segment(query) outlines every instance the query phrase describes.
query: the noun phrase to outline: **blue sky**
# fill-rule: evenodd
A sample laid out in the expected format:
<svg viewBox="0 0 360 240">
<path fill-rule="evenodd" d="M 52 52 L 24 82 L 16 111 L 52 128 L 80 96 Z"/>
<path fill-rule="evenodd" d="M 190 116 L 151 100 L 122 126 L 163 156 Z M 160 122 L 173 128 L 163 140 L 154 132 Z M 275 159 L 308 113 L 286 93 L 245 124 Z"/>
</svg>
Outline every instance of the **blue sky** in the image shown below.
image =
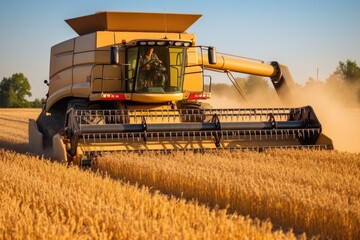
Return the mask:
<svg viewBox="0 0 360 240">
<path fill-rule="evenodd" d="M 39 0 L 12 0 L 1 4 L 0 13 L 0 78 L 9 77 L 14 73 L 21 72 L 27 76 L 32 87 L 33 98 L 40 98 L 45 96 L 48 88 L 43 83 L 44 78 L 48 80 L 50 47 L 77 35 L 63 20 L 106 10 L 117 11 L 199 13 L 204 15 L 187 31 L 197 33 L 198 44 L 215 46 L 218 51 L 270 61 L 277 61 L 288 66 L 296 82 L 303 84 L 311 77 L 316 79 L 318 68 L 320 81 L 325 81 L 338 65 L 339 61 L 354 60 L 360 65 L 360 0 L 276 0 L 272 1 L 262 0 L 243 1 L 239 0 L 183 0 L 179 1 L 171 0 L 63 0 L 59 1 Z M 224 82 L 226 77 L 219 80 Z"/>
</svg>

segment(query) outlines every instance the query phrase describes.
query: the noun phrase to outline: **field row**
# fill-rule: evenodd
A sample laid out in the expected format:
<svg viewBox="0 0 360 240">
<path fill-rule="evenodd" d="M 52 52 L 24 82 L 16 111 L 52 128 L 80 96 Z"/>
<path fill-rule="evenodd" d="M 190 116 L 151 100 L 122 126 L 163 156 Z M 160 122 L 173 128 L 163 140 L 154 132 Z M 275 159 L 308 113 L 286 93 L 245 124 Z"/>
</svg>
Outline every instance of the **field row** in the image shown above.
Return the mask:
<svg viewBox="0 0 360 240">
<path fill-rule="evenodd" d="M 155 153 L 147 153 L 140 155 L 134 153 L 112 154 L 104 156 L 98 160 L 98 168 L 115 178 L 139 183 L 172 195 L 184 197 L 188 199 L 194 199 L 212 206 L 216 206 L 261 219 L 270 219 L 272 223 L 287 228 L 292 228 L 296 232 L 305 232 L 311 236 L 318 235 L 335 239 L 360 239 L 360 155 L 356 154 L 322 151 L 277 150 L 264 153 L 248 152 L 214 152 L 202 154 L 185 153 L 175 153 L 168 155 L 163 155 Z"/>
</svg>

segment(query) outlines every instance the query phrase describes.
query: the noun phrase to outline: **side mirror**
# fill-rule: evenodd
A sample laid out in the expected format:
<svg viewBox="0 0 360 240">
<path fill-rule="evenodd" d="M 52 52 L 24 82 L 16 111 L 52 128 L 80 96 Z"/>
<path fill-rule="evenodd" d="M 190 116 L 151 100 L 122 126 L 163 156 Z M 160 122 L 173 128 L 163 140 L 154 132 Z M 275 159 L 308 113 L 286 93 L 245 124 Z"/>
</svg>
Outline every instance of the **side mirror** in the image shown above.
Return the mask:
<svg viewBox="0 0 360 240">
<path fill-rule="evenodd" d="M 209 64 L 216 64 L 217 62 L 216 50 L 215 47 L 208 47 L 208 60 Z"/>
<path fill-rule="evenodd" d="M 120 46 L 111 46 L 110 51 L 110 63 L 113 64 L 119 64 L 120 62 Z"/>
</svg>

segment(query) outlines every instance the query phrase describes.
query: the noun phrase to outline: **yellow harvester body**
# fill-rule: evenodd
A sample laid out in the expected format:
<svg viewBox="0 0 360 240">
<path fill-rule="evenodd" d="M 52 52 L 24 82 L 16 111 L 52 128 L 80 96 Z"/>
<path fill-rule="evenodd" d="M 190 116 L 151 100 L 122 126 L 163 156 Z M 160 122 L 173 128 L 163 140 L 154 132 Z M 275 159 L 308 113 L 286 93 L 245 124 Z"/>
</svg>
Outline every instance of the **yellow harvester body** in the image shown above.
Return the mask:
<svg viewBox="0 0 360 240">
<path fill-rule="evenodd" d="M 107 81 L 100 77 L 105 74 L 104 78 L 119 78 L 119 69 L 108 67 L 104 69 L 99 64 L 109 64 L 110 56 L 110 47 L 116 45 L 122 45 L 125 41 L 127 46 L 135 45 L 140 40 L 149 40 L 184 41 L 196 43 L 196 35 L 184 31 L 195 22 L 201 15 L 195 14 L 173 14 L 106 12 L 101 12 L 96 14 L 67 20 L 66 21 L 80 36 L 74 38 L 58 44 L 52 47 L 51 51 L 49 96 L 46 107 L 48 111 L 53 104 L 62 99 L 68 97 L 90 98 L 92 101 L 99 100 L 106 92 L 125 92 L 126 88 L 125 81 Z M 170 101 L 178 101 L 184 99 L 187 91 L 203 91 L 202 78 L 200 73 L 185 76 L 184 83 L 184 91 L 178 94 L 171 94 L 161 95 L 157 94 L 129 93 L 125 95 L 126 99 L 138 102 L 155 103 L 162 103 Z M 198 65 L 198 57 L 196 49 L 192 48 L 187 50 L 187 60 L 189 65 Z M 127 74 L 129 79 L 133 73 L 135 66 L 130 66 L 125 74 L 125 65 L 122 70 L 124 75 Z M 201 72 L 198 66 L 185 68 L 187 72 Z M 120 52 L 120 61 L 125 63 L 125 50 Z"/>
<path fill-rule="evenodd" d="M 202 16 L 197 14 L 115 12 L 100 12 L 96 14 L 65 20 L 79 36 L 65 41 L 52 47 L 50 59 L 49 90 L 43 111 L 37 120 L 29 120 L 29 136 L 31 148 L 40 153 L 45 146 L 52 147 L 55 158 L 80 163 L 90 160 L 105 151 L 133 150 L 138 151 L 150 150 L 217 149 L 256 148 L 288 146 L 320 146 L 332 149 L 332 142 L 321 134 L 321 126 L 310 107 L 291 109 L 256 109 L 214 109 L 201 101 L 211 97 L 209 80 L 204 74 L 204 69 L 227 72 L 231 71 L 256 75 L 270 77 L 280 97 L 284 97 L 289 94 L 292 86 L 292 79 L 287 67 L 274 62 L 270 64 L 236 57 L 216 54 L 215 48 L 197 45 L 196 35 L 185 31 Z"/>
</svg>

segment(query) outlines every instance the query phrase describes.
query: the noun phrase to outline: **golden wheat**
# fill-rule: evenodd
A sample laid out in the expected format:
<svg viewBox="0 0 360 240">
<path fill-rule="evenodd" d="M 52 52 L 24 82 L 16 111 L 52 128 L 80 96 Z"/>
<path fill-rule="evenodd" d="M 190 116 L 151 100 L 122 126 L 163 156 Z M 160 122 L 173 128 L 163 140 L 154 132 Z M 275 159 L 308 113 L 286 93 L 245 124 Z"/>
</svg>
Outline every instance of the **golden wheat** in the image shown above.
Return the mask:
<svg viewBox="0 0 360 240">
<path fill-rule="evenodd" d="M 148 188 L 126 184 L 89 172 L 46 161 L 0 149 L 0 239 L 7 239 L 235 239 L 295 239 L 294 235 L 290 232 L 286 235 L 280 231 L 272 232 L 271 223 L 255 221 L 236 215 L 228 216 L 225 211 L 217 210 L 211 210 L 195 203 L 189 203 L 184 200 L 163 196 L 156 192 L 151 194 Z"/>
<path fill-rule="evenodd" d="M 360 155 L 340 152 L 318 151 L 278 150 L 264 153 L 248 152 L 214 152 L 202 154 L 182 153 L 175 153 L 168 155 L 163 155 L 155 153 L 146 153 L 142 155 L 125 153 L 107 155 L 99 159 L 98 164 L 99 169 L 107 171 L 111 176 L 140 183 L 167 193 L 200 201 L 214 206 L 227 207 L 240 213 L 263 219 L 269 218 L 274 223 L 313 235 L 318 235 L 335 239 L 360 239 Z"/>
<path fill-rule="evenodd" d="M 214 239 L 231 238 L 263 239 L 294 238 L 293 233 L 271 232 L 272 224 L 268 221 L 253 221 L 236 214 L 230 216 L 224 211 L 212 211 L 202 205 L 186 203 L 186 199 L 196 199 L 211 206 L 216 206 L 261 219 L 271 219 L 278 227 L 293 228 L 298 232 L 307 232 L 309 236 L 338 239 L 359 239 L 360 193 L 359 187 L 360 171 L 360 155 L 339 152 L 299 151 L 272 151 L 264 153 L 246 152 L 214 152 L 210 154 L 176 153 L 169 155 L 159 155 L 154 153 L 109 155 L 99 159 L 98 164 L 99 168 L 108 171 L 112 176 L 128 181 L 137 182 L 151 188 L 151 192 L 145 187 L 139 188 L 90 173 L 40 160 L 33 157 L 0 150 L 0 238 L 8 239 L 37 238 L 51 238 L 62 239 L 83 238 L 88 239 L 129 238 L 184 239 L 203 238 Z M 40 113 L 40 109 L 0 109 L 0 146 L 20 152 L 27 152 L 27 118 L 35 118 Z M 178 199 L 161 196 L 156 190 L 183 198 Z"/>
<path fill-rule="evenodd" d="M 124 184 L 96 174 L 38 159 L 34 157 L 8 151 L 0 148 L 0 239 L 72 239 L 76 238 L 87 239 L 229 239 L 236 238 L 259 239 L 295 239 L 294 235 L 290 232 L 285 235 L 280 231 L 272 231 L 272 224 L 267 221 L 262 222 L 252 220 L 236 215 L 228 216 L 225 211 L 212 211 L 195 203 L 189 203 L 184 200 L 163 196 L 158 193 L 151 193 L 147 188 Z M 27 125 L 28 118 L 36 118 L 40 111 L 39 109 L 0 109 L 0 117 L 1 145 L 23 152 L 29 150 L 26 145 L 28 140 Z"/>
<path fill-rule="evenodd" d="M 28 141 L 28 118 L 34 118 L 35 120 L 40 113 L 41 109 L 12 109 L 0 108 L 0 147 L 5 147 L 13 150 L 25 152 L 29 150 L 27 147 Z"/>
</svg>

